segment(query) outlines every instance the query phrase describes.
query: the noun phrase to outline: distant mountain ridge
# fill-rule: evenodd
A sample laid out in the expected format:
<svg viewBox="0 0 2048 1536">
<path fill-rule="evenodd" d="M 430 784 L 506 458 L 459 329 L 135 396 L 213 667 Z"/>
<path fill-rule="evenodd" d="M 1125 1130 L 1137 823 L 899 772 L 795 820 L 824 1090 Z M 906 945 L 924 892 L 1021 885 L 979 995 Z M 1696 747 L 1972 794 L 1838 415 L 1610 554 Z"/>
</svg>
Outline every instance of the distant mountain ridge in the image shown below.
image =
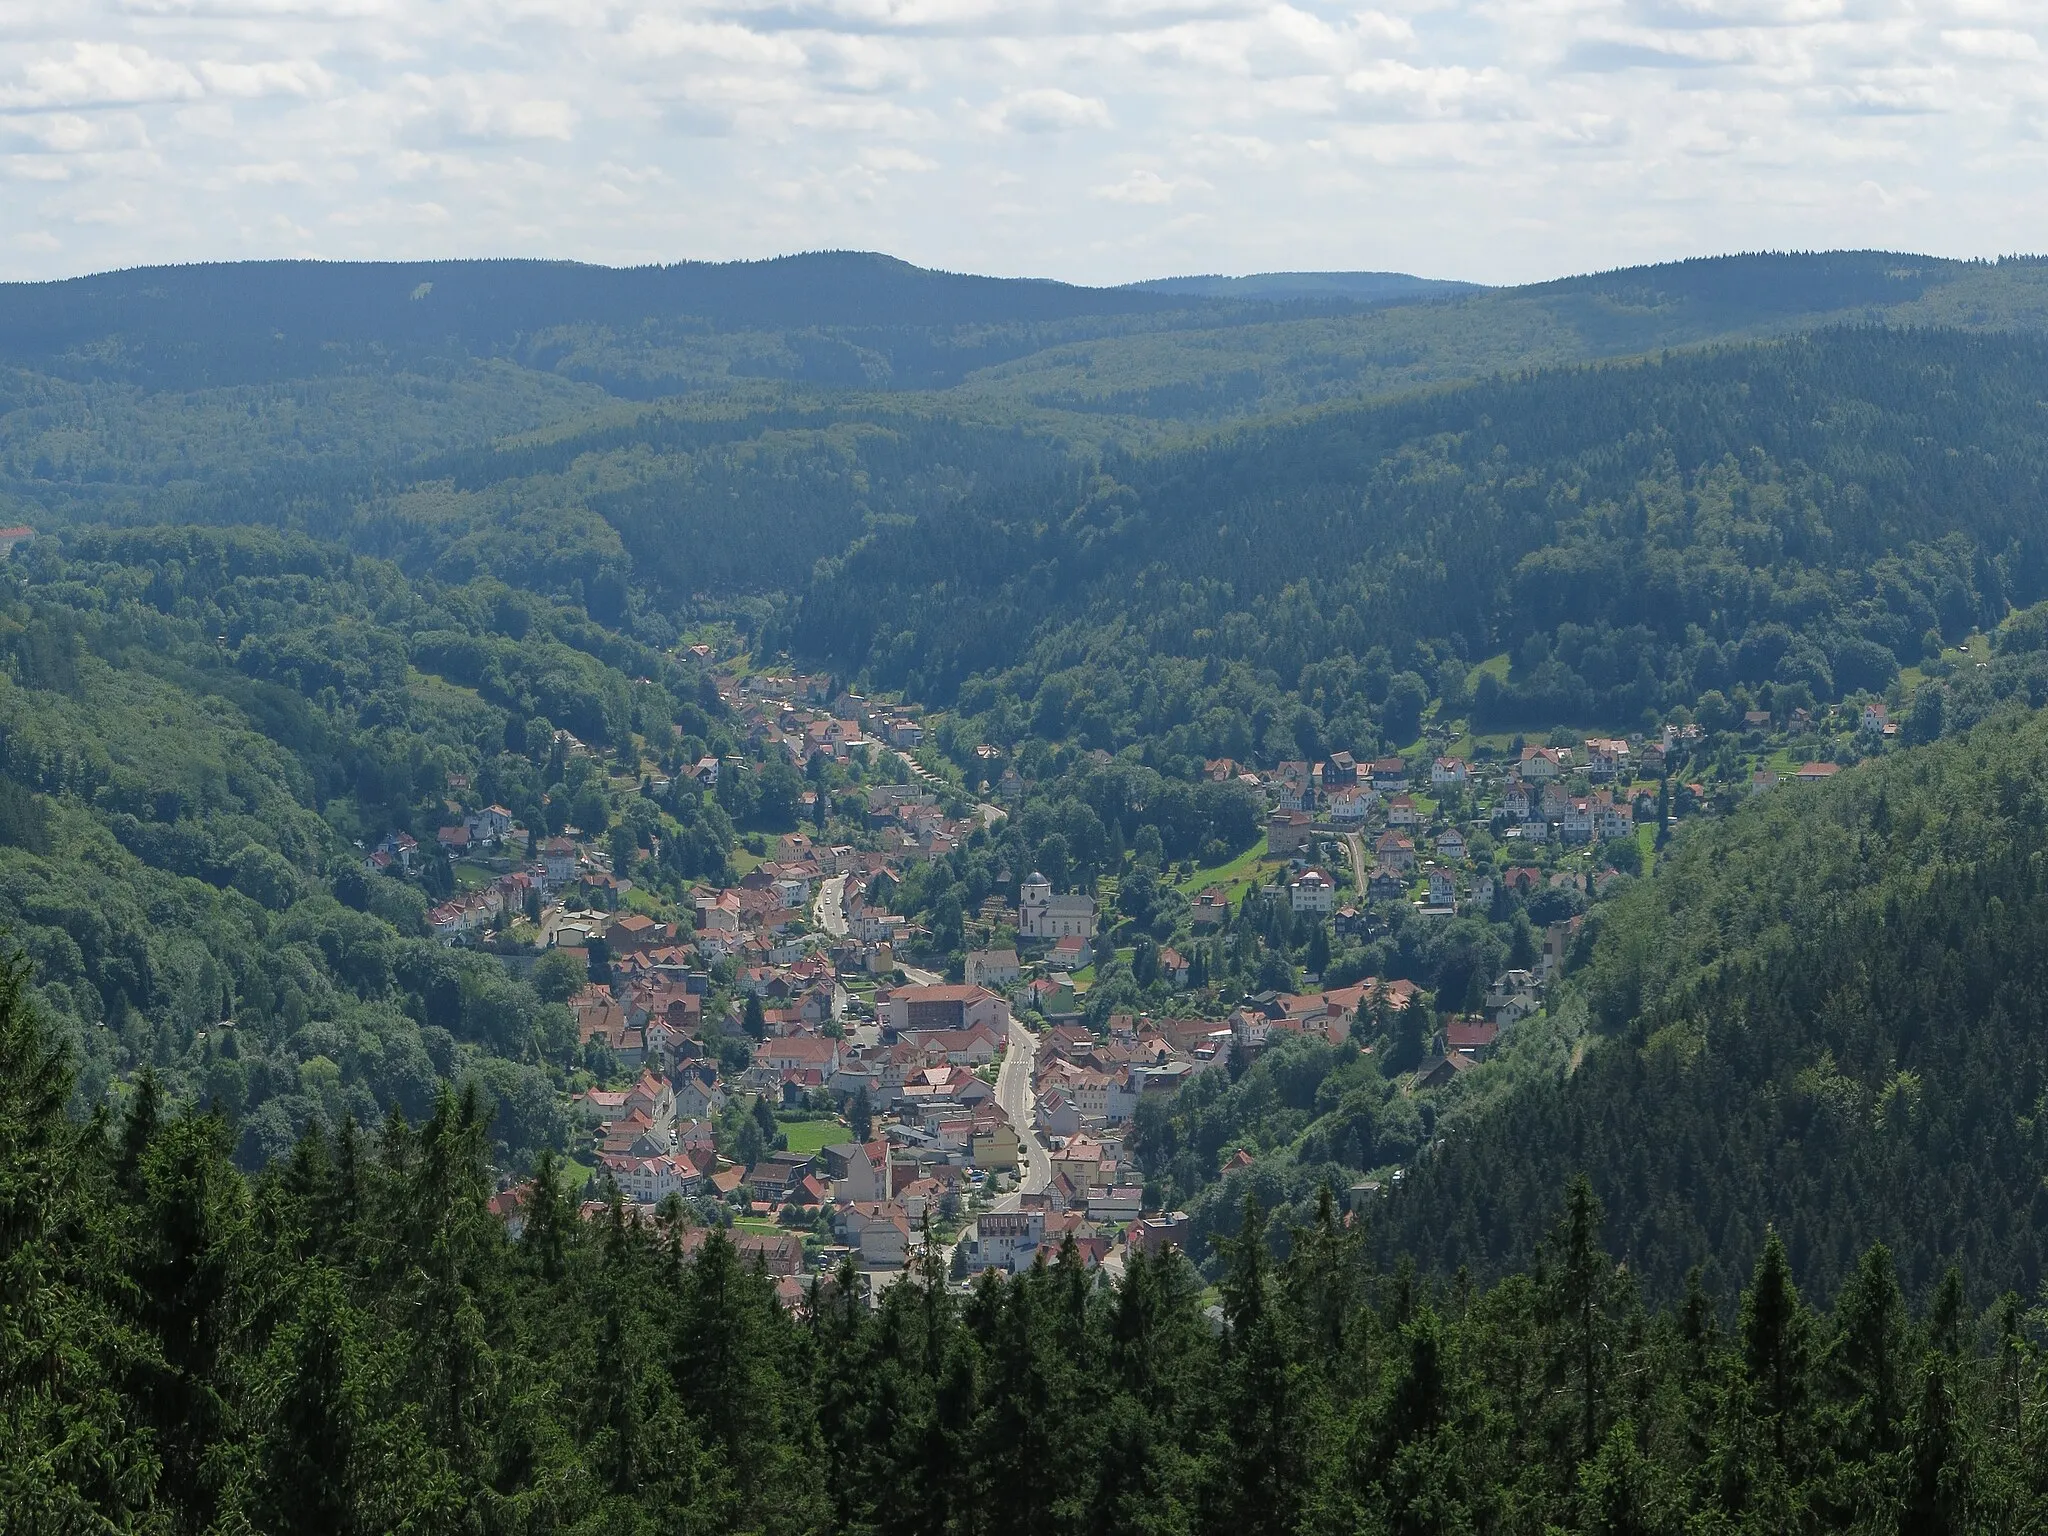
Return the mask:
<svg viewBox="0 0 2048 1536">
<path fill-rule="evenodd" d="M 1349 393 L 1378 393 L 1438 380 L 1856 317 L 1973 324 L 1986 286 L 1998 316 L 2036 274 L 1894 252 L 1754 253 L 1635 267 L 1507 289 L 1392 272 L 1298 272 L 1164 277 L 1113 288 L 937 271 L 873 252 L 820 251 L 752 261 L 616 268 L 562 261 L 255 262 L 140 268 L 52 282 L 0 284 L 0 365 L 69 380 L 187 391 L 363 373 L 410 373 L 497 359 L 641 400 L 761 379 L 836 389 L 948 389 L 973 379 L 991 402 L 1139 418 L 1194 420 L 1258 414 Z M 2048 321 L 2030 312 L 2010 317 L 2024 329 Z"/>
<path fill-rule="evenodd" d="M 1048 280 L 995 278 L 933 271 L 872 252 L 818 252 L 761 261 L 616 268 L 561 261 L 497 260 L 372 263 L 280 261 L 141 268 L 55 282 L 0 284 L 0 361 L 71 375 L 118 376 L 161 384 L 210 384 L 328 372 L 340 365 L 334 348 L 497 353 L 546 334 L 575 328 L 639 332 L 651 325 L 684 334 L 831 329 L 864 332 L 1055 324 L 1114 316 L 1148 317 L 1187 308 L 1188 299 L 1075 286 Z M 826 383 L 860 382 L 828 375 Z"/>
<path fill-rule="evenodd" d="M 14 353 L 67 339 L 101 323 L 138 320 L 178 321 L 174 300 L 196 306 L 180 329 L 226 324 L 238 329 L 270 324 L 312 325 L 334 340 L 385 334 L 408 339 L 448 332 L 494 342 L 541 327 L 575 322 L 622 323 L 655 313 L 686 314 L 733 326 L 778 328 L 805 325 L 939 325 L 1164 310 L 1169 303 L 1127 290 L 1088 288 L 1048 279 L 986 277 L 927 269 L 875 252 L 826 251 L 749 261 L 616 267 L 565 261 L 506 259 L 399 262 L 259 261 L 129 269 L 54 282 L 0 284 L 0 349 Z"/>
</svg>

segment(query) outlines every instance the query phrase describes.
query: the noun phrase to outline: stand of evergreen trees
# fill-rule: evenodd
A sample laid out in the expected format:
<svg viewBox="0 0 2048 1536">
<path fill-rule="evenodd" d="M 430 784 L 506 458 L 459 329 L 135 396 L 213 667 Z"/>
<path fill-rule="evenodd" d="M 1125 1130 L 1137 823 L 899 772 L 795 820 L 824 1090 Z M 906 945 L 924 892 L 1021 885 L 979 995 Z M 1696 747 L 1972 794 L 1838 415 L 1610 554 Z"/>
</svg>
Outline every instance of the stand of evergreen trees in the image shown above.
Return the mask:
<svg viewBox="0 0 2048 1536">
<path fill-rule="evenodd" d="M 146 1079 L 120 1121 L 67 1119 L 68 1067 L 32 1012 L 18 967 L 0 990 L 0 1529 L 11 1532 L 954 1532 L 1951 1531 L 2035 1530 L 2048 1510 L 2048 1373 L 2039 1315 L 2009 1295 L 1980 1319 L 1952 1273 L 1915 1318 L 1882 1247 L 1868 1251 L 1827 1315 L 1803 1302 L 1783 1245 L 1770 1235 L 1733 1313 L 1693 1281 L 1679 1305 L 1652 1311 L 1601 1243 L 1601 1210 L 1578 1180 L 1528 1269 L 1487 1288 L 1371 1266 L 1361 1231 L 1327 1200 L 1278 1261 L 1262 1212 L 1249 1205 L 1213 1303 L 1179 1255 L 1133 1256 L 1119 1284 L 1091 1275 L 1069 1246 L 1056 1263 L 949 1292 L 935 1247 L 871 1309 L 848 1270 L 788 1311 L 725 1237 L 621 1212 L 585 1222 L 551 1186 L 547 1159 L 516 1242 L 489 1212 L 484 1114 L 447 1093 L 424 1123 L 309 1138 L 253 1182 L 234 1169 L 220 1118 L 166 1102 Z"/>
</svg>

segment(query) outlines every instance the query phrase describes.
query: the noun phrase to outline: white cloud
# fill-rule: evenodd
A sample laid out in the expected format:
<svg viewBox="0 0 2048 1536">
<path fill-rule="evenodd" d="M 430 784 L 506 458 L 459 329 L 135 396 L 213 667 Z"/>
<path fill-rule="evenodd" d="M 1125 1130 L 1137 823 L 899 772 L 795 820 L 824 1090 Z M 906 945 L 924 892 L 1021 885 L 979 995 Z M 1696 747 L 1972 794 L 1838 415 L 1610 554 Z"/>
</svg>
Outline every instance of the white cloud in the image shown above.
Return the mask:
<svg viewBox="0 0 2048 1536">
<path fill-rule="evenodd" d="M 863 151 L 860 157 L 861 163 L 869 169 L 879 172 L 929 172 L 939 168 L 938 162 L 926 156 L 905 148 L 885 146 L 878 146 Z"/>
<path fill-rule="evenodd" d="M 292 60 L 239 63 L 208 60 L 198 64 L 198 75 L 212 94 L 233 97 L 257 97 L 280 95 L 307 97 L 324 94 L 333 87 L 331 77 L 318 64 L 311 61 Z"/>
<path fill-rule="evenodd" d="M 204 90 L 192 70 L 181 62 L 155 56 L 142 47 L 128 43 L 77 41 L 63 55 L 47 54 L 27 60 L 20 69 L 20 84 L 0 88 L 0 108 L 88 107 L 190 99 Z"/>
<path fill-rule="evenodd" d="M 1151 168 L 1137 168 L 1119 181 L 1090 188 L 1090 195 L 1098 199 L 1133 204 L 1157 205 L 1171 202 L 1179 192 L 1191 189 L 1207 189 L 1210 184 L 1198 178 L 1167 179 Z"/>
<path fill-rule="evenodd" d="M 2031 34 L 2011 29 L 1978 28 L 1945 30 L 1940 34 L 1943 44 L 1955 53 L 1971 59 L 2030 62 L 2039 59 L 2041 51 L 2038 41 Z"/>
<path fill-rule="evenodd" d="M 796 248 L 869 247 L 948 267 L 1115 281 L 1166 271 L 1363 266 L 1505 281 L 1728 248 L 1868 244 L 1974 254 L 2048 246 L 2048 87 L 2040 76 L 2048 16 L 2039 0 L 421 0 L 14 0 L 0 8 L 0 276 L 47 276 L 141 262 L 312 253 L 343 257 L 535 253 L 604 261 L 755 256 Z"/>
<path fill-rule="evenodd" d="M 992 110 L 989 121 L 1001 127 L 1024 133 L 1054 133 L 1087 128 L 1106 129 L 1112 126 L 1109 108 L 1100 98 L 1078 95 L 1057 87 L 1043 87 L 1020 92 L 1005 99 Z"/>
</svg>

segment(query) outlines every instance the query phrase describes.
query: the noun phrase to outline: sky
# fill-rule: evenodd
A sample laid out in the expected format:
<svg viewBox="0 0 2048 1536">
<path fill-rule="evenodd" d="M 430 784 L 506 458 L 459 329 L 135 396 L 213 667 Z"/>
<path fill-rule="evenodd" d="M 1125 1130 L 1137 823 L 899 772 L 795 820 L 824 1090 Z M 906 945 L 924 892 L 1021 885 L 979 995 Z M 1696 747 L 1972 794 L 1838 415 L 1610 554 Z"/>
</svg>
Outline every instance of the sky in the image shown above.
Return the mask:
<svg viewBox="0 0 2048 1536">
<path fill-rule="evenodd" d="M 44 279 L 131 265 L 267 257 L 375 259 L 543 255 L 615 264 L 754 258 L 808 249 L 873 249 L 943 268 L 1106 284 L 1177 273 L 1391 269 L 1498 284 L 1732 250 L 1878 247 L 1959 256 L 2048 251 L 2048 0 L 1386 0 L 1374 6 L 1234 0 L 0 0 L 0 279 Z"/>
</svg>

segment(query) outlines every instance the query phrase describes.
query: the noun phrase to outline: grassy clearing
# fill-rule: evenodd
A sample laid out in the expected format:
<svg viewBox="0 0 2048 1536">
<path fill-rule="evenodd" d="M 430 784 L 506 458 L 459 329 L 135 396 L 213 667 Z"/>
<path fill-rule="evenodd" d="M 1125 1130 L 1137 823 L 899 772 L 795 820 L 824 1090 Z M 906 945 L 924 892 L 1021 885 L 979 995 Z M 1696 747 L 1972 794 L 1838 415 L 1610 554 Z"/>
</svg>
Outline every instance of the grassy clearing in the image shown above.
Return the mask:
<svg viewBox="0 0 2048 1536">
<path fill-rule="evenodd" d="M 1282 861 L 1266 858 L 1261 841 L 1227 863 L 1196 871 L 1179 884 L 1179 889 L 1191 896 L 1213 885 L 1225 886 L 1233 903 L 1241 898 L 1244 890 L 1261 881 L 1266 873 L 1281 866 Z"/>
<path fill-rule="evenodd" d="M 851 1133 L 844 1123 L 835 1119 L 819 1120 L 785 1120 L 777 1122 L 788 1141 L 788 1151 L 800 1155 L 814 1155 L 826 1146 L 833 1145 L 850 1138 Z"/>
</svg>

